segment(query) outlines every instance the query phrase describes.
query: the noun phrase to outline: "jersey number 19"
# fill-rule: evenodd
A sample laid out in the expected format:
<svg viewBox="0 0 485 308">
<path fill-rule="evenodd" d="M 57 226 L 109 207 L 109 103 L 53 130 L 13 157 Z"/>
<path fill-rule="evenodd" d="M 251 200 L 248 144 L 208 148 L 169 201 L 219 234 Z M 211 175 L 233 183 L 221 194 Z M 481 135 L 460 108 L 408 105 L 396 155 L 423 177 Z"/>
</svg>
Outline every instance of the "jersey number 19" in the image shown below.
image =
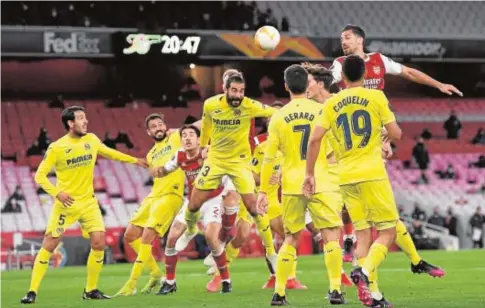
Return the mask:
<svg viewBox="0 0 485 308">
<path fill-rule="evenodd" d="M 368 143 L 370 139 L 372 130 L 372 126 L 371 122 L 370 115 L 366 110 L 358 110 L 354 112 L 349 117 L 347 113 L 344 113 L 338 116 L 337 121 L 337 126 L 338 128 L 342 127 L 343 129 L 345 145 L 345 151 L 349 150 L 353 148 L 352 134 L 363 137 L 358 147 L 361 148 L 365 147 Z"/>
</svg>

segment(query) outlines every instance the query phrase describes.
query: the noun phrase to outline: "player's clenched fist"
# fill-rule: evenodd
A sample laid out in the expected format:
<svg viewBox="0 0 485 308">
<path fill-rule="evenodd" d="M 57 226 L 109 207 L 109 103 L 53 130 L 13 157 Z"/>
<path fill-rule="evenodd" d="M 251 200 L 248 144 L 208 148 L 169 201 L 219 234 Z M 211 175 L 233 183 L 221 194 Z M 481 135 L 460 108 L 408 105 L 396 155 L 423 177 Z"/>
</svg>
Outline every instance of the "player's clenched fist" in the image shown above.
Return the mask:
<svg viewBox="0 0 485 308">
<path fill-rule="evenodd" d="M 258 214 L 263 215 L 267 213 L 268 201 L 266 193 L 265 193 L 259 192 L 261 193 L 258 193 L 257 203 L 256 205 Z"/>
<path fill-rule="evenodd" d="M 140 166 L 144 168 L 148 168 L 148 164 L 146 160 L 142 158 L 138 158 L 136 164 L 136 165 Z"/>
<path fill-rule="evenodd" d="M 202 159 L 205 159 L 203 160 L 207 159 L 208 155 L 208 152 L 209 148 L 207 147 L 205 147 L 201 149 L 201 153 Z"/>
<path fill-rule="evenodd" d="M 75 200 L 67 193 L 65 192 L 60 192 L 56 197 L 63 205 L 67 207 L 72 206 Z"/>
<path fill-rule="evenodd" d="M 314 193 L 315 189 L 315 181 L 314 176 L 306 175 L 303 183 L 302 192 L 307 198 L 311 198 Z"/>
</svg>

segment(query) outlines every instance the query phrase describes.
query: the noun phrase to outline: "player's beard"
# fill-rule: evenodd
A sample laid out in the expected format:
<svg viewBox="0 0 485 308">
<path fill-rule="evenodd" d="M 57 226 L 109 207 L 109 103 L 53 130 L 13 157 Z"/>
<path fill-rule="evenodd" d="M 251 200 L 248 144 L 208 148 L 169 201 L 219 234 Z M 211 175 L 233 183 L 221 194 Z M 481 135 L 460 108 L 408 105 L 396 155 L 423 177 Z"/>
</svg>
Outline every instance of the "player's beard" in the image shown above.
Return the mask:
<svg viewBox="0 0 485 308">
<path fill-rule="evenodd" d="M 156 142 L 159 142 L 165 139 L 166 135 L 166 132 L 161 131 L 157 131 L 152 137 Z M 159 132 L 162 132 L 162 136 L 161 137 L 157 137 L 157 136 Z"/>
<path fill-rule="evenodd" d="M 78 128 L 80 129 L 74 129 L 73 132 L 75 136 L 80 138 L 81 137 L 85 136 L 87 133 L 87 129 L 86 127 L 86 132 L 83 132 L 83 128 Z"/>
<path fill-rule="evenodd" d="M 229 105 L 231 105 L 233 107 L 239 107 L 241 105 L 242 101 L 242 99 L 231 97 L 228 95 L 226 95 L 226 99 Z"/>
</svg>

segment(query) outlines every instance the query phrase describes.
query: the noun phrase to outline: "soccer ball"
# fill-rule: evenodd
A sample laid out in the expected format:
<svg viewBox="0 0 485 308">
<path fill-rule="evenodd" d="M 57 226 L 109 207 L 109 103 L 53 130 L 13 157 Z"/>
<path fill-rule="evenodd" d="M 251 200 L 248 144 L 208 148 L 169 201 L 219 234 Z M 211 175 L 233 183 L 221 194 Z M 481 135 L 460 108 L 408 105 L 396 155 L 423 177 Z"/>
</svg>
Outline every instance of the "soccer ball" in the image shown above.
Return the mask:
<svg viewBox="0 0 485 308">
<path fill-rule="evenodd" d="M 263 26 L 257 30 L 254 37 L 254 39 L 255 45 L 264 50 L 273 50 L 276 48 L 280 41 L 280 34 L 278 30 L 274 27 L 272 26 Z"/>
</svg>

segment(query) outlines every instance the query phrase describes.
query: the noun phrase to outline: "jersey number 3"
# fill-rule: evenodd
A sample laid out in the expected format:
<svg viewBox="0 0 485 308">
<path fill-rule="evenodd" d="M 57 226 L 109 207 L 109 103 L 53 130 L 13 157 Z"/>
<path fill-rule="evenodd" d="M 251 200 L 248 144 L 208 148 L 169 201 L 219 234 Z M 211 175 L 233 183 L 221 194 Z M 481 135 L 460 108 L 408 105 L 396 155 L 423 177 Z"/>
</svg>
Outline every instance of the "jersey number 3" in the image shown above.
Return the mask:
<svg viewBox="0 0 485 308">
<path fill-rule="evenodd" d="M 337 121 L 337 128 L 343 127 L 344 138 L 345 142 L 345 150 L 349 150 L 353 148 L 352 133 L 357 136 L 363 137 L 358 147 L 361 148 L 365 147 L 368 143 L 370 139 L 372 130 L 372 126 L 371 122 L 370 115 L 367 111 L 363 110 L 358 110 L 351 114 L 350 120 L 347 113 L 344 113 L 338 116 Z"/>
<path fill-rule="evenodd" d="M 302 136 L 300 144 L 300 152 L 301 160 L 306 160 L 307 152 L 307 148 L 310 134 L 311 128 L 309 124 L 304 124 L 306 125 L 297 125 L 293 127 L 293 132 L 301 132 Z"/>
</svg>

